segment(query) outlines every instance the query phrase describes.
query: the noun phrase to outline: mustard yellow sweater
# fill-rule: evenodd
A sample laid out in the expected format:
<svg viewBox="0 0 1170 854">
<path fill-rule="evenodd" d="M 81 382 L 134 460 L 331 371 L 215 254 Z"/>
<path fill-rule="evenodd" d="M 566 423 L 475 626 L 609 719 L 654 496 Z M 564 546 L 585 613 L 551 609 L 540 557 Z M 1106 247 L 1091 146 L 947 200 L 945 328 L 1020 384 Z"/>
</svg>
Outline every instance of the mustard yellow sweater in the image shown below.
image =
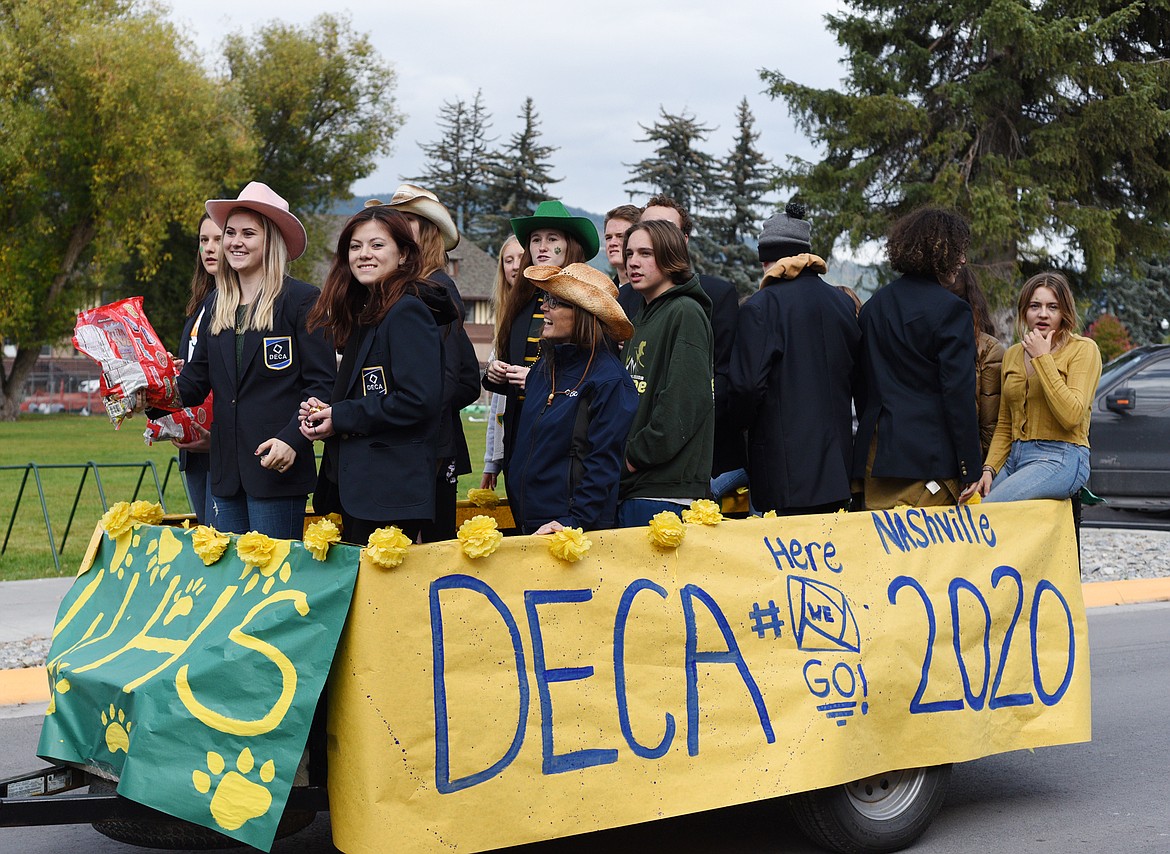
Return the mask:
<svg viewBox="0 0 1170 854">
<path fill-rule="evenodd" d="M 1092 402 L 1102 370 L 1100 352 L 1094 340 L 1071 334 L 1064 345 L 1057 352 L 1032 359 L 1033 376 L 1026 376 L 1023 345 L 1018 343 L 1009 348 L 1004 355 L 999 418 L 986 463 L 998 472 L 1007 458 L 1012 441 L 1045 440 L 1062 441 L 1087 447 Z"/>
</svg>

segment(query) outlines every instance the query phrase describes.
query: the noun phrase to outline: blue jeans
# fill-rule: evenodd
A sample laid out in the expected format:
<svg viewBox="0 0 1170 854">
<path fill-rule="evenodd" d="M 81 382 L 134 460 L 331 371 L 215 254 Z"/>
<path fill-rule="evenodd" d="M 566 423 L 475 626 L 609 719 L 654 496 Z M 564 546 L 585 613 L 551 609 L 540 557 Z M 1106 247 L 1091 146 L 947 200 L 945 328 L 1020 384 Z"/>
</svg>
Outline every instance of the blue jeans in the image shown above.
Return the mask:
<svg viewBox="0 0 1170 854">
<path fill-rule="evenodd" d="M 619 502 L 617 510 L 616 527 L 621 528 L 647 526 L 653 516 L 663 511 L 670 511 L 681 517 L 682 510 L 686 509 L 686 505 L 666 501 L 634 498 Z"/>
<path fill-rule="evenodd" d="M 1087 483 L 1090 472 L 1090 453 L 1087 447 L 1059 441 L 1034 440 L 1012 442 L 1007 460 L 993 481 L 988 495 L 984 500 L 990 502 L 1048 499 L 1064 500 L 1074 495 Z"/>
<path fill-rule="evenodd" d="M 186 465 L 183 473 L 187 486 L 192 511 L 195 515 L 198 524 L 215 526 L 215 518 L 212 509 L 212 496 L 210 492 L 209 457 L 208 453 L 187 452 Z"/>
<path fill-rule="evenodd" d="M 743 467 L 719 474 L 711 479 L 710 487 L 713 499 L 717 504 L 726 495 L 736 492 L 739 488 L 748 486 L 749 482 L 747 471 Z"/>
<path fill-rule="evenodd" d="M 304 532 L 304 520 L 307 495 L 289 497 L 261 498 L 250 496 L 242 492 L 230 497 L 211 496 L 216 527 L 220 532 L 241 534 L 256 531 L 273 538 L 301 540 Z"/>
</svg>

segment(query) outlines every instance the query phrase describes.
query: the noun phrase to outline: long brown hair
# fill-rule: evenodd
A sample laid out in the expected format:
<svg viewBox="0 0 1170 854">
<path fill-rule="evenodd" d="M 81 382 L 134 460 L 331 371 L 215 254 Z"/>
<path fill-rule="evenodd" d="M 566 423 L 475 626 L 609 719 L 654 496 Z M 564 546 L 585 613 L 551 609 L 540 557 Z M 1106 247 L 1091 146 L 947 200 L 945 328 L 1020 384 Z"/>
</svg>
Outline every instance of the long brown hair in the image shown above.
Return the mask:
<svg viewBox="0 0 1170 854">
<path fill-rule="evenodd" d="M 206 270 L 203 261 L 203 249 L 197 243 L 196 262 L 190 288 L 191 295 L 185 309 L 185 316 L 190 317 L 196 314 L 205 300 L 215 290 L 215 277 Z M 196 230 L 197 242 L 201 231 L 203 223 L 211 220 L 210 216 L 205 212 L 199 220 Z"/>
<path fill-rule="evenodd" d="M 417 243 L 420 257 L 421 278 L 427 278 L 437 271 L 446 272 L 448 262 L 448 258 L 441 233 L 437 225 L 430 220 L 414 212 L 402 211 L 404 215 L 412 219 L 418 224 L 419 236 Z"/>
<path fill-rule="evenodd" d="M 1060 345 L 1067 341 L 1068 336 L 1079 328 L 1079 317 L 1069 282 L 1061 272 L 1050 271 L 1033 275 L 1024 284 L 1019 297 L 1017 309 L 1017 325 L 1020 339 L 1026 331 L 1026 312 L 1036 290 L 1040 287 L 1046 287 L 1054 292 L 1061 314 L 1060 326 L 1055 335 L 1054 343 Z"/>
<path fill-rule="evenodd" d="M 967 266 L 962 266 L 957 270 L 954 285 L 944 285 L 947 289 L 967 302 L 971 309 L 976 336 L 981 332 L 991 335 L 995 334 L 994 327 L 991 321 L 989 304 L 975 276 Z"/>
<path fill-rule="evenodd" d="M 509 343 L 512 327 L 521 312 L 534 296 L 537 288 L 522 272 L 534 264 L 529 246 L 524 246 L 520 266 L 520 271 L 515 284 L 506 294 L 501 311 L 497 310 L 497 319 L 495 343 L 496 358 L 507 361 L 519 360 L 524 354 L 509 353 Z M 552 229 L 562 235 L 566 244 L 566 252 L 558 267 L 563 268 L 573 263 L 582 263 L 586 261 L 584 251 L 579 241 L 572 235 L 559 229 Z"/>
<path fill-rule="evenodd" d="M 321 295 L 307 317 L 307 329 L 311 332 L 320 327 L 327 327 L 332 334 L 335 346 L 339 350 L 343 349 L 357 325 L 373 326 L 379 323 L 402 296 L 421 279 L 420 253 L 405 214 L 386 207 L 370 207 L 357 212 L 347 221 L 338 238 L 336 249 Z M 353 233 L 359 225 L 373 221 L 381 225 L 398 248 L 402 263 L 385 278 L 368 288 L 353 277 L 349 259 L 349 246 Z"/>
<path fill-rule="evenodd" d="M 640 221 L 628 229 L 623 242 L 623 253 L 631 236 L 639 231 L 645 231 L 650 241 L 657 268 L 670 279 L 674 285 L 686 284 L 694 275 L 683 233 L 674 223 L 664 220 Z"/>
</svg>

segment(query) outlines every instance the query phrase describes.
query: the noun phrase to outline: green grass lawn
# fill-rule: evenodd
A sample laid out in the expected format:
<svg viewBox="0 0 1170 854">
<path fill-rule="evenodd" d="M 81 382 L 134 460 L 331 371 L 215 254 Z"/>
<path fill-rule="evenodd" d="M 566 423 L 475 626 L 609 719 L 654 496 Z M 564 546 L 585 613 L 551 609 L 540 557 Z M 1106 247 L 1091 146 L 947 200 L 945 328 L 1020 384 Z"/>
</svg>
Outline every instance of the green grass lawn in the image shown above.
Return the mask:
<svg viewBox="0 0 1170 854">
<path fill-rule="evenodd" d="M 140 415 L 126 421 L 117 432 L 103 414 L 86 417 L 65 413 L 54 415 L 24 415 L 15 423 L 0 422 L 0 544 L 13 524 L 7 547 L 0 559 L 0 581 L 74 574 L 103 508 L 92 470 L 82 479 L 85 463 L 97 462 L 107 504 L 134 498 L 144 461 L 153 461 L 168 512 L 186 513 L 190 509 L 177 467 L 177 452 L 168 441 L 148 448 L 141 437 L 146 422 Z M 13 521 L 14 506 L 29 462 L 42 466 L 40 475 L 56 545 L 59 549 L 79 486 L 83 487 L 61 559 L 60 573 L 55 568 L 34 475 L 29 474 Z M 460 478 L 460 496 L 470 487 L 479 485 L 485 442 L 485 423 L 471 421 L 465 411 L 464 424 L 474 473 Z M 152 474 L 147 470 L 136 497 L 153 501 L 159 500 Z M 130 464 L 134 467 L 113 467 L 108 464 Z"/>
</svg>

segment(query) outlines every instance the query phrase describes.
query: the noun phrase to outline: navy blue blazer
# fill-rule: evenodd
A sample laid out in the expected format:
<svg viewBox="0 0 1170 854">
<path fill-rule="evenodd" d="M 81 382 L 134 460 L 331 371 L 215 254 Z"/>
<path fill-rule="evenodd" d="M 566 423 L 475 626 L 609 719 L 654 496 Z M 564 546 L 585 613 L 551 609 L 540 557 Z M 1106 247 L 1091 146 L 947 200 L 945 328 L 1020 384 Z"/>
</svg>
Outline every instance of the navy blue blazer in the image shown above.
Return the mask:
<svg viewBox="0 0 1170 854">
<path fill-rule="evenodd" d="M 332 404 L 335 435 L 326 441 L 326 451 L 336 462 L 337 485 L 342 506 L 350 516 L 371 521 L 433 519 L 437 450 L 444 394 L 444 356 L 439 327 L 430 308 L 418 297 L 406 294 L 394 304 L 376 328 L 365 330 L 344 395 Z"/>
<path fill-rule="evenodd" d="M 286 276 L 274 307 L 271 331 L 245 331 L 241 367 L 237 374 L 234 330 L 211 334 L 209 328 L 217 295 L 213 295 L 204 314 L 194 355 L 181 372 L 178 384 L 184 406 L 200 405 L 214 391 L 210 460 L 212 494 L 227 498 L 242 492 L 257 498 L 291 497 L 310 493 L 316 484 L 316 464 L 311 442 L 299 433 L 299 404 L 312 395 L 328 403 L 336 371 L 336 354 L 328 336 L 320 329 L 311 334 L 306 331 L 306 318 L 321 292 L 316 287 Z M 291 468 L 282 473 L 264 468 L 255 452 L 260 444 L 275 436 L 296 450 L 296 458 Z"/>
<path fill-rule="evenodd" d="M 963 485 L 980 479 L 982 458 L 976 403 L 976 342 L 970 306 L 933 279 L 906 275 L 877 291 L 863 306 L 859 318 L 861 330 L 860 376 L 854 392 L 859 424 L 854 446 L 853 476 L 863 478 L 869 445 L 876 429 L 878 441 L 871 475 L 919 480 L 955 478 Z"/>
</svg>

